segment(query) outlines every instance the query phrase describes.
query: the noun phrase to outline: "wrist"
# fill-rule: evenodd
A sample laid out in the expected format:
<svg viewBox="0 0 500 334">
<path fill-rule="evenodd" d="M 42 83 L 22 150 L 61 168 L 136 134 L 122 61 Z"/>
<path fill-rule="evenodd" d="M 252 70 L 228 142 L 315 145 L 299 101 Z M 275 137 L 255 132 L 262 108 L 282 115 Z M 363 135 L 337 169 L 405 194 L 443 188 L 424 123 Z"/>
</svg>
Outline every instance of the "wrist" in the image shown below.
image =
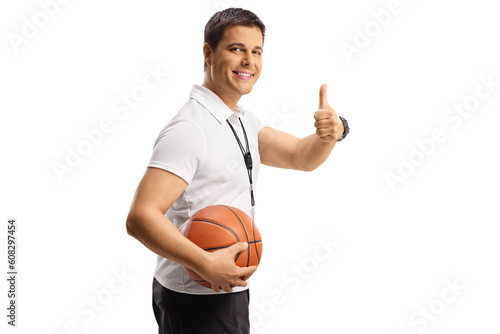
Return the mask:
<svg viewBox="0 0 500 334">
<path fill-rule="evenodd" d="M 199 272 L 205 272 L 206 268 L 206 266 L 209 262 L 209 257 L 210 253 L 204 250 L 198 246 L 194 245 L 197 249 L 194 251 L 189 252 L 192 254 L 187 261 L 184 264 L 180 263 L 187 268 L 192 270 L 199 274 L 201 273 Z"/>
</svg>

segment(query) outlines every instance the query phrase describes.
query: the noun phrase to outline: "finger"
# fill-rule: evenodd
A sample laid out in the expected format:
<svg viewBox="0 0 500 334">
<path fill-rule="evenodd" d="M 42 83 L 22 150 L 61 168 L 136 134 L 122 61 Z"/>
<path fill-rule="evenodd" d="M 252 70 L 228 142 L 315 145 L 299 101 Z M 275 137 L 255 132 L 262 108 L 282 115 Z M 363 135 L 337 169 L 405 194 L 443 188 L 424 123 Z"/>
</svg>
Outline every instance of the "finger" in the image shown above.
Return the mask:
<svg viewBox="0 0 500 334">
<path fill-rule="evenodd" d="M 323 110 L 319 110 L 314 113 L 314 119 L 317 120 L 327 119 L 329 117 L 329 113 L 325 110 L 321 109 Z"/>
<path fill-rule="evenodd" d="M 320 140 L 324 142 L 332 142 L 334 139 L 334 137 L 329 135 L 328 136 L 320 137 Z"/>
<path fill-rule="evenodd" d="M 329 108 L 329 105 L 327 99 L 327 84 L 322 84 L 320 88 L 319 95 L 319 109 L 322 109 Z"/>
<path fill-rule="evenodd" d="M 241 268 L 238 274 L 240 274 L 237 276 L 242 277 L 252 275 L 257 269 L 257 267 L 255 266 L 251 266 L 249 267 L 241 267 Z"/>
<path fill-rule="evenodd" d="M 247 286 L 247 282 L 244 280 L 240 278 L 235 280 L 234 280 L 232 284 L 229 286 L 233 287 L 237 287 L 235 286 L 241 287 L 245 287 Z"/>
<path fill-rule="evenodd" d="M 220 287 L 213 285 L 212 284 L 212 288 L 215 292 L 219 292 L 220 291 Z"/>
<path fill-rule="evenodd" d="M 322 109 L 318 110 L 314 113 L 314 118 L 317 120 L 329 118 L 336 119 L 338 119 L 338 116 L 336 112 L 332 107 L 328 106 L 326 109 Z"/>
<path fill-rule="evenodd" d="M 334 125 L 334 121 L 331 119 L 325 119 L 321 120 L 315 121 L 314 126 L 315 128 L 320 129 L 332 127 Z"/>
<path fill-rule="evenodd" d="M 233 245 L 228 248 L 227 249 L 234 255 L 235 255 L 240 252 L 248 248 L 248 243 L 246 242 L 239 242 Z"/>
<path fill-rule="evenodd" d="M 225 286 L 221 288 L 224 290 L 224 291 L 229 293 L 232 292 L 232 288 L 228 285 Z"/>
<path fill-rule="evenodd" d="M 319 137 L 323 139 L 325 137 L 332 135 L 332 131 L 328 129 L 318 129 L 317 128 L 316 133 Z"/>
</svg>

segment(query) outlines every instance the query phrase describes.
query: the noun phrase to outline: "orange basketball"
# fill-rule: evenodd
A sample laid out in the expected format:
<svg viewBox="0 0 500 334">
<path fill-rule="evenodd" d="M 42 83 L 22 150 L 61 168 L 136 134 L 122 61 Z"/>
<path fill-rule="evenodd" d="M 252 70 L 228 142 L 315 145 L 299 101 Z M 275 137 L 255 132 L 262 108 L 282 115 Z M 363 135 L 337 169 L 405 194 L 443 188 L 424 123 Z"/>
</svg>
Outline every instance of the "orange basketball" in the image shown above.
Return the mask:
<svg viewBox="0 0 500 334">
<path fill-rule="evenodd" d="M 235 260 L 236 265 L 242 267 L 257 266 L 260 262 L 263 246 L 260 233 L 254 221 L 244 212 L 234 207 L 223 205 L 214 205 L 201 209 L 192 216 L 183 230 L 183 234 L 194 243 L 203 249 L 210 252 L 216 251 L 233 245 L 238 242 L 248 242 L 248 248 L 236 255 Z M 188 268 L 184 268 L 189 276 L 200 285 L 211 288 L 211 284 Z M 241 278 L 247 280 L 251 275 Z"/>
</svg>

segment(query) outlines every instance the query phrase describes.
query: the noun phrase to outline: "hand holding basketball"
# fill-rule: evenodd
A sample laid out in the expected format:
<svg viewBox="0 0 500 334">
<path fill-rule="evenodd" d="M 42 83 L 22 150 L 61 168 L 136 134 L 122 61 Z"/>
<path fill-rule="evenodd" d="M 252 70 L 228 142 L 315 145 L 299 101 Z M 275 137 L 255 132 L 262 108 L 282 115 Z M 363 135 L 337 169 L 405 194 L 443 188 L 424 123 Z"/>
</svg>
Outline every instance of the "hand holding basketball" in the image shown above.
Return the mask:
<svg viewBox="0 0 500 334">
<path fill-rule="evenodd" d="M 237 254 L 247 249 L 248 245 L 246 242 L 239 242 L 229 247 L 213 252 L 207 252 L 207 260 L 204 264 L 204 268 L 202 268 L 198 274 L 211 284 L 212 289 L 217 293 L 221 289 L 227 292 L 232 292 L 232 287 L 237 286 L 245 287 L 248 283 L 240 277 L 252 275 L 257 269 L 257 266 L 245 267 L 240 267 L 235 264 L 234 260 Z"/>
<path fill-rule="evenodd" d="M 320 138 L 321 141 L 326 142 L 335 142 L 342 135 L 344 131 L 344 127 L 342 122 L 336 113 L 334 109 L 329 106 L 327 99 L 327 85 L 323 83 L 320 88 L 319 99 L 319 108 L 314 115 L 315 121 L 314 125 L 316 129 L 316 133 Z"/>
<path fill-rule="evenodd" d="M 221 289 L 227 292 L 232 292 L 232 287 L 239 286 L 243 287 L 247 285 L 246 281 L 256 270 L 262 255 L 262 241 L 260 233 L 254 221 L 245 213 L 237 208 L 224 205 L 212 205 L 204 208 L 196 212 L 185 225 L 181 232 L 190 240 L 201 248 L 206 251 L 202 264 L 194 270 L 185 268 L 188 275 L 197 283 L 218 293 Z"/>
</svg>

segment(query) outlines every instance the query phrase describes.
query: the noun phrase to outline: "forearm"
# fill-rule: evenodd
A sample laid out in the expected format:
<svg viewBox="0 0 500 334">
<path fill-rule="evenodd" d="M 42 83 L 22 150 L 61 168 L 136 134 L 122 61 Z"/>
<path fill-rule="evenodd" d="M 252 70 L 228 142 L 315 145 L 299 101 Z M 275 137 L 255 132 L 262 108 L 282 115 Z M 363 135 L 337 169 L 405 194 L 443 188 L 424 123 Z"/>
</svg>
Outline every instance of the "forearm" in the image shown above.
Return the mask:
<svg viewBox="0 0 500 334">
<path fill-rule="evenodd" d="M 178 263 L 197 272 L 198 272 L 205 262 L 206 252 L 202 249 L 193 243 L 182 234 L 168 218 L 159 211 L 155 210 L 137 212 L 131 211 L 127 219 L 127 232 L 137 239 L 149 249 L 158 255 Z"/>
<path fill-rule="evenodd" d="M 321 165 L 327 159 L 335 145 L 337 141 L 327 142 L 322 141 L 318 135 L 313 134 L 299 140 L 294 151 L 295 157 L 295 162 L 299 169 L 305 171 L 311 171 L 315 169 Z"/>
<path fill-rule="evenodd" d="M 343 122 L 333 109 L 328 104 L 326 98 L 326 86 L 325 84 L 320 87 L 320 101 L 319 108 L 314 114 L 316 133 L 301 139 L 279 130 L 268 127 L 261 129 L 259 133 L 259 150 L 261 163 L 275 167 L 292 169 L 306 171 L 311 171 L 315 169 L 319 166 L 327 159 L 335 145 L 337 140 L 344 135 L 344 126 Z"/>
</svg>

